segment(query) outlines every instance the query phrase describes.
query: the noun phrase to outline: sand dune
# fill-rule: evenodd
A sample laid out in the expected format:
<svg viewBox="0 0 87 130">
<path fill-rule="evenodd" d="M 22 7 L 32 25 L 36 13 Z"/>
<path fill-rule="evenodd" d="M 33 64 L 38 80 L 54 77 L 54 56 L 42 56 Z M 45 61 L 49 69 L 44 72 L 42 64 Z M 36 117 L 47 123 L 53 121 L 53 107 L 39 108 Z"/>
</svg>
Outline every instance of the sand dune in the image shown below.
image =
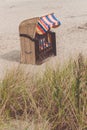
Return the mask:
<svg viewBox="0 0 87 130">
<path fill-rule="evenodd" d="M 39 66 L 33 65 L 20 65 L 22 66 L 31 72 L 34 70 L 33 72 L 39 71 L 43 72 L 42 71 L 45 67 L 48 64 L 52 64 L 54 65 L 57 59 L 60 62 L 66 61 L 69 57 L 73 56 L 74 57 L 80 53 L 81 53 L 86 56 L 87 52 L 87 0 L 40 0 L 0 0 L 0 78 L 2 78 L 7 69 L 8 69 L 14 66 L 18 66 L 20 63 L 20 49 L 19 30 L 19 26 L 20 22 L 26 19 L 33 18 L 31 17 L 41 16 L 45 14 L 50 14 L 48 13 L 54 12 L 58 17 L 62 24 L 59 28 L 55 29 L 55 31 L 57 35 L 57 55 L 55 58 L 51 58 L 50 60 L 43 64 Z"/>
</svg>

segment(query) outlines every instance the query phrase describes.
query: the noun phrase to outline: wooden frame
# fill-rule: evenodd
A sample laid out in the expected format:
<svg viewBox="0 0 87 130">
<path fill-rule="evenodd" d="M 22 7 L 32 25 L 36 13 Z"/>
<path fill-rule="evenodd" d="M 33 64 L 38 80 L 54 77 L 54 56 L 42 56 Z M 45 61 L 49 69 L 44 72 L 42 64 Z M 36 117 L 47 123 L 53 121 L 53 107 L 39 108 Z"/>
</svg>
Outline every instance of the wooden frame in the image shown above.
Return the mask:
<svg viewBox="0 0 87 130">
<path fill-rule="evenodd" d="M 55 33 L 50 31 L 43 35 L 36 34 L 36 29 L 37 23 L 39 19 L 38 16 L 37 18 L 29 19 L 22 22 L 19 27 L 20 39 L 21 52 L 20 61 L 21 63 L 30 64 L 40 64 L 44 62 L 44 60 L 50 56 L 56 55 L 56 38 Z M 43 41 L 44 39 L 46 43 L 47 44 L 43 46 L 43 49 L 39 48 L 41 47 L 40 43 L 41 39 Z M 44 44 L 44 43 L 45 42 L 41 43 Z M 51 45 L 48 45 L 49 44 Z"/>
</svg>

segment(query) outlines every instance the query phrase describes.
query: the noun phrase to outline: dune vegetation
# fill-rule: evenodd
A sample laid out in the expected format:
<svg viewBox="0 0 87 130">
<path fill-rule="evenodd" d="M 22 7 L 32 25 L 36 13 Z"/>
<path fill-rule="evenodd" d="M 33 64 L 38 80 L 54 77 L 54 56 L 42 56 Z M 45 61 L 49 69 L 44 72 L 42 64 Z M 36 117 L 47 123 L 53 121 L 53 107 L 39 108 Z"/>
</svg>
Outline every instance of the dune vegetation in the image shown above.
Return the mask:
<svg viewBox="0 0 87 130">
<path fill-rule="evenodd" d="M 58 65 L 54 68 L 47 67 L 43 75 L 38 74 L 34 75 L 28 74 L 30 73 L 25 73 L 23 69 L 20 66 L 16 68 L 11 69 L 9 72 L 7 72 L 3 79 L 0 83 L 0 130 L 53 130 L 87 130 L 87 60 L 85 60 L 80 54 L 77 60 L 70 60 L 68 64 L 61 67 Z"/>
</svg>

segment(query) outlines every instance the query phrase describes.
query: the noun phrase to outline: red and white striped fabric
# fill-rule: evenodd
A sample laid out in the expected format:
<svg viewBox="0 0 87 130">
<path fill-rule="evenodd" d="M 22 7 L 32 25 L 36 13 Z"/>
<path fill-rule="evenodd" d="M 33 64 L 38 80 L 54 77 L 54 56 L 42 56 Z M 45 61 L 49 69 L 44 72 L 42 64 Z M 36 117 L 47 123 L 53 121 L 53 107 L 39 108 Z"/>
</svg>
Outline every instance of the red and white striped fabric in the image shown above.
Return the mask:
<svg viewBox="0 0 87 130">
<path fill-rule="evenodd" d="M 40 17 L 40 21 L 39 19 L 36 29 L 36 30 L 38 34 L 44 34 L 49 30 L 51 29 L 49 28 L 54 28 L 59 26 L 61 23 L 60 22 L 56 17 L 54 13 Z"/>
</svg>

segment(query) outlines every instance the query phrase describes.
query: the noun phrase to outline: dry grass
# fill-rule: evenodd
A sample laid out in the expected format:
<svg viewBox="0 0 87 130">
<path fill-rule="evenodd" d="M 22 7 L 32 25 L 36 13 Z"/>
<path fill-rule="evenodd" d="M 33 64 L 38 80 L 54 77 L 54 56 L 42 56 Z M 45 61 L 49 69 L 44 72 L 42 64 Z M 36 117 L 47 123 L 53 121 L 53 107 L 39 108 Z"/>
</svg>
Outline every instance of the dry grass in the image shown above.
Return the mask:
<svg viewBox="0 0 87 130">
<path fill-rule="evenodd" d="M 42 123 L 40 122 L 35 123 L 35 121 L 30 122 L 26 121 L 14 120 L 13 120 L 9 122 L 4 123 L 6 122 L 3 122 L 0 126 L 0 130 L 50 130 L 50 127 L 47 121 L 43 121 Z"/>
<path fill-rule="evenodd" d="M 49 130 L 87 130 L 87 60 L 84 60 L 82 56 L 80 54 L 77 60 L 70 60 L 70 62 L 66 65 L 61 68 L 57 65 L 55 69 L 48 67 L 42 77 L 38 74 L 34 76 L 28 75 L 30 74 L 25 74 L 20 68 L 20 67 L 13 69 L 7 73 L 3 80 L 0 84 L 0 112 L 1 122 L 3 122 L 13 119 L 17 120 L 26 121 L 27 126 L 22 123 L 22 125 L 18 122 L 17 125 L 16 125 L 12 127 L 12 124 L 6 125 L 7 128 L 9 126 L 8 130 L 12 130 L 11 127 L 15 130 L 23 130 L 37 130 Z M 1 123 L 1 127 L 0 130 L 5 130 L 4 126 L 2 124 L 4 123 Z M 19 126 L 22 126 L 23 125 L 25 127 L 19 128 Z M 27 122 L 31 122 L 31 124 L 29 123 Z"/>
</svg>

